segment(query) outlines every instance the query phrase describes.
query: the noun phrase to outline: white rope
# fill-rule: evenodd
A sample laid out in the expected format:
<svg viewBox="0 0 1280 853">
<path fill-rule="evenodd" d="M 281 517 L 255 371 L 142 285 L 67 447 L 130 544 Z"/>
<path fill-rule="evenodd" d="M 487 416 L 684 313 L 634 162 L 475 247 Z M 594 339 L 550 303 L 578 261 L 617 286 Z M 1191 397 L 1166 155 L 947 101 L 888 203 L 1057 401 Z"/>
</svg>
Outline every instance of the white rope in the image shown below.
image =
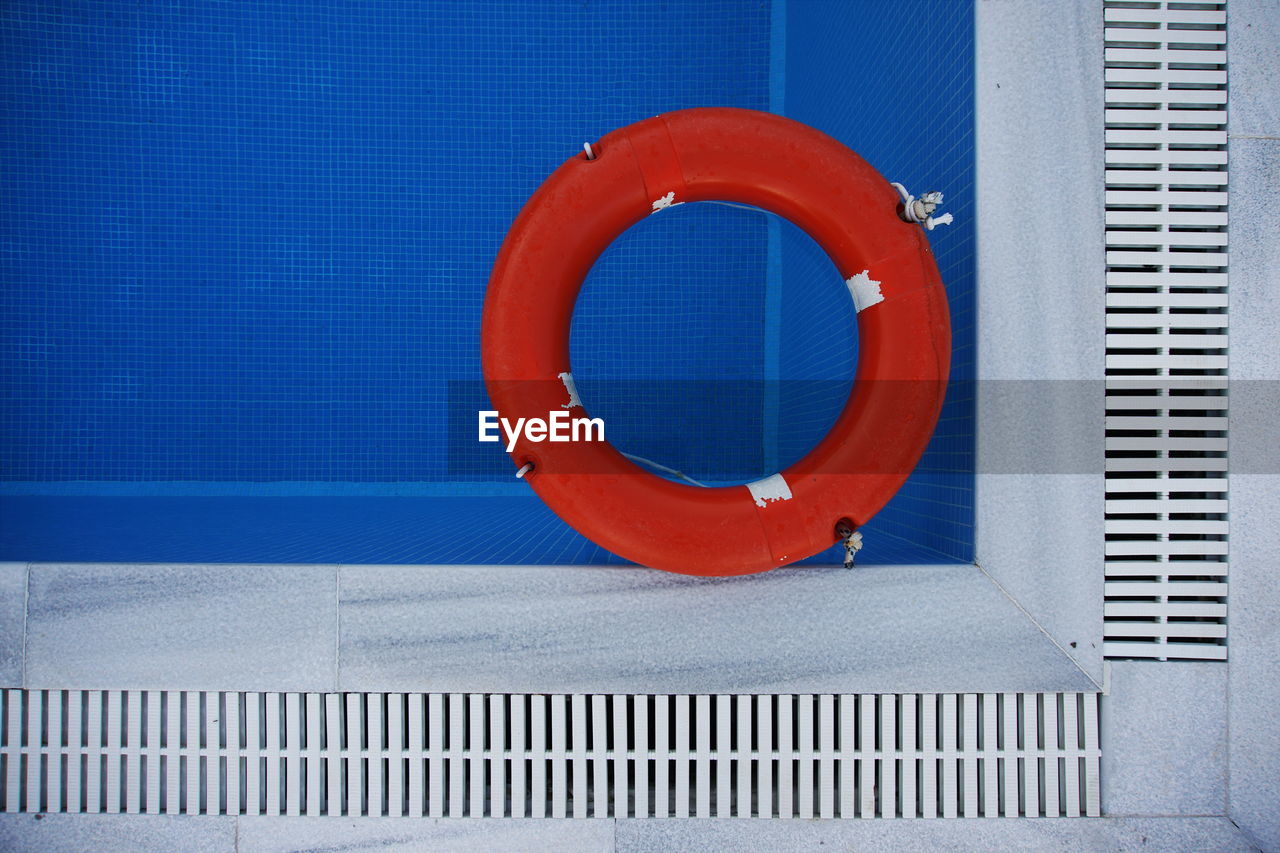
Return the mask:
<svg viewBox="0 0 1280 853">
<path fill-rule="evenodd" d="M 928 192 L 917 198 L 910 194 L 902 184 L 893 181 L 892 185 L 902 197 L 903 207 L 901 218 L 910 223 L 923 224 L 927 230 L 933 230 L 934 226 L 950 224 L 954 221 L 951 213 L 947 213 L 935 218 L 931 215 L 943 202 L 943 193 L 939 191 Z"/>
<path fill-rule="evenodd" d="M 679 471 L 660 464 L 648 459 L 631 454 L 622 452 L 622 455 L 631 461 L 647 465 L 653 468 L 680 478 L 693 485 L 705 488 L 710 488 L 706 484 L 698 481 L 686 475 Z"/>
<path fill-rule="evenodd" d="M 844 568 L 849 569 L 853 568 L 856 553 L 863 547 L 863 538 L 861 533 L 855 530 L 846 521 L 841 521 L 837 526 L 836 531 L 838 535 L 842 537 L 845 551 Z"/>
<path fill-rule="evenodd" d="M 853 568 L 855 555 L 863 546 L 863 538 L 861 533 L 854 531 L 845 541 L 845 557 L 844 568 Z"/>
<path fill-rule="evenodd" d="M 731 207 L 746 210 L 751 212 L 769 215 L 775 215 L 770 211 L 753 206 L 730 202 L 711 200 L 705 201 L 705 203 Z"/>
</svg>

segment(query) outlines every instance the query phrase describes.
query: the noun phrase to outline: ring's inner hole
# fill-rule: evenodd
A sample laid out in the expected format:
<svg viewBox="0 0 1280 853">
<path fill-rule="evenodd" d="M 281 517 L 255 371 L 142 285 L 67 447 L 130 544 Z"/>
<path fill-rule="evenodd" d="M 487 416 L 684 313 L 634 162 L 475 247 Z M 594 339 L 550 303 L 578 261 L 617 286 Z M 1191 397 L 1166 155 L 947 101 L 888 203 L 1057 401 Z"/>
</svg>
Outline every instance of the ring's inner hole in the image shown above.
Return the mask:
<svg viewBox="0 0 1280 853">
<path fill-rule="evenodd" d="M 619 237 L 594 264 L 577 301 L 570 336 L 571 366 L 587 414 L 604 419 L 607 439 L 621 452 L 646 461 L 641 466 L 667 479 L 682 480 L 674 471 L 709 485 L 744 484 L 784 469 L 807 453 L 828 432 L 848 398 L 857 358 L 856 320 L 848 290 L 829 258 L 807 234 L 784 219 L 756 208 L 722 203 L 694 203 L 675 206 L 642 220 Z"/>
</svg>

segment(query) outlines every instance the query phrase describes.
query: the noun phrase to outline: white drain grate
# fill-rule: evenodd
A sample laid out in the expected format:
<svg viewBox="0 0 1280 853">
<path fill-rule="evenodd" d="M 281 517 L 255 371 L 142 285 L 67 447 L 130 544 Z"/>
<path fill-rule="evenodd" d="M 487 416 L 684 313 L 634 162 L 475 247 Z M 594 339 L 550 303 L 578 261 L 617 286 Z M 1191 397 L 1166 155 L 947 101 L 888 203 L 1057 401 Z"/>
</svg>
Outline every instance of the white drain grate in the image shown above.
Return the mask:
<svg viewBox="0 0 1280 853">
<path fill-rule="evenodd" d="M 1224 3 L 1116 2 L 1105 2 L 1107 315 L 1106 536 L 1105 655 L 1112 658 L 1226 659 L 1227 532 L 1227 227 L 1226 40 Z"/>
<path fill-rule="evenodd" d="M 74 691 L 4 690 L 0 755 L 0 810 L 16 812 L 350 815 L 456 817 L 900 817 L 1091 816 L 1099 814 L 1098 695 L 1090 694 L 724 695 L 323 694 L 149 691 Z"/>
</svg>

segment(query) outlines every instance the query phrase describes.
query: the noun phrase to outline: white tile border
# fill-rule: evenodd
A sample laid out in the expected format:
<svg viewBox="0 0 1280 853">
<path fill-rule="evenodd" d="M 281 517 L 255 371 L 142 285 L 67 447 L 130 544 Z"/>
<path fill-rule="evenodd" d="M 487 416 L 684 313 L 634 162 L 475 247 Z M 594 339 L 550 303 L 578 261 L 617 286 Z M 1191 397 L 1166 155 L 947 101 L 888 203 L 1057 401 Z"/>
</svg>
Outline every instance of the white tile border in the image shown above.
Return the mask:
<svg viewBox="0 0 1280 853">
<path fill-rule="evenodd" d="M 1102 683 L 1103 483 L 1097 468 L 1068 468 L 1078 473 L 1031 474 L 999 473 L 1012 445 L 1028 459 L 1056 459 L 1065 440 L 1103 442 L 1105 408 L 1102 393 L 1105 323 L 1103 172 L 1102 12 L 1099 0 L 980 0 L 975 5 L 975 70 L 978 303 L 978 404 L 975 546 L 976 561 L 1095 682 Z M 1022 393 L 1012 406 L 999 396 L 1020 383 L 1067 387 L 1060 402 Z M 1028 399 L 1044 408 L 1026 412 Z"/>
</svg>

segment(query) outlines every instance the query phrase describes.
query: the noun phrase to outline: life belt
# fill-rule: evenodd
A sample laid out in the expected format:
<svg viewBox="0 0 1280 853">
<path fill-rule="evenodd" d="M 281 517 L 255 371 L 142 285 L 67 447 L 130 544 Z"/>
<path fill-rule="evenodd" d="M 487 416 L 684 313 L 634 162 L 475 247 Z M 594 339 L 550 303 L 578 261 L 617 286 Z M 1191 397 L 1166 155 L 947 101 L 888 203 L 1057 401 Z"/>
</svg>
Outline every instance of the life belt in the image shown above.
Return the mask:
<svg viewBox="0 0 1280 853">
<path fill-rule="evenodd" d="M 646 566 L 685 574 L 732 575 L 763 571 L 820 553 L 866 522 L 893 496 L 920 459 L 940 414 L 949 370 L 950 334 L 946 293 L 923 230 L 898 216 L 899 194 L 876 170 L 845 146 L 813 128 L 772 114 L 731 108 L 697 108 L 660 115 L 614 131 L 561 165 L 534 193 L 515 220 L 495 261 L 485 300 L 482 324 L 482 368 L 491 402 L 502 418 L 542 418 L 557 410 L 584 416 L 570 373 L 569 340 L 572 311 L 582 283 L 599 255 L 630 225 L 677 203 L 718 200 L 756 206 L 783 216 L 804 230 L 827 252 L 849 287 L 857 312 L 859 344 L 857 371 L 849 400 L 828 435 L 802 459 L 778 474 L 747 485 L 705 489 L 664 479 L 639 467 L 606 442 L 534 442 L 521 435 L 510 455 L 540 498 L 567 523 L 603 548 Z"/>
</svg>

